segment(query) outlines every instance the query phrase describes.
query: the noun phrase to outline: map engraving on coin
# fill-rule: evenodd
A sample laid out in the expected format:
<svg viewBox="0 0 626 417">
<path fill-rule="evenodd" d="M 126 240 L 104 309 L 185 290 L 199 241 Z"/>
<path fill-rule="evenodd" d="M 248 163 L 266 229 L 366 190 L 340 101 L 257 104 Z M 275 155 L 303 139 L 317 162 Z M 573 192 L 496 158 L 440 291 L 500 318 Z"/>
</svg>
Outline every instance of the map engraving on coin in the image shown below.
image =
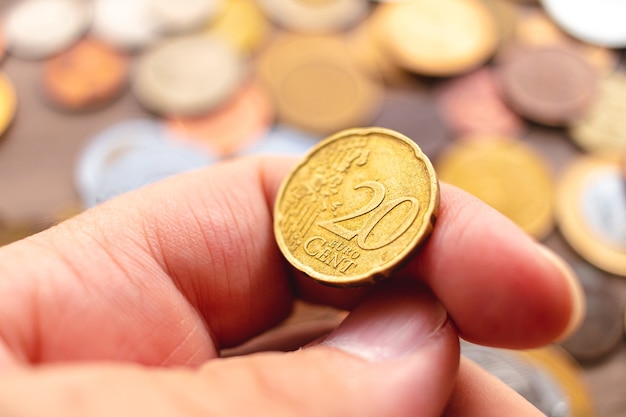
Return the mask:
<svg viewBox="0 0 626 417">
<path fill-rule="evenodd" d="M 416 144 L 402 134 L 384 128 L 362 128 L 342 131 L 320 142 L 294 169 L 281 186 L 276 201 L 274 217 L 274 230 L 278 245 L 289 262 L 298 269 L 321 283 L 336 286 L 355 286 L 380 280 L 405 263 L 426 239 L 432 230 L 439 206 L 439 186 L 432 164 Z"/>
</svg>

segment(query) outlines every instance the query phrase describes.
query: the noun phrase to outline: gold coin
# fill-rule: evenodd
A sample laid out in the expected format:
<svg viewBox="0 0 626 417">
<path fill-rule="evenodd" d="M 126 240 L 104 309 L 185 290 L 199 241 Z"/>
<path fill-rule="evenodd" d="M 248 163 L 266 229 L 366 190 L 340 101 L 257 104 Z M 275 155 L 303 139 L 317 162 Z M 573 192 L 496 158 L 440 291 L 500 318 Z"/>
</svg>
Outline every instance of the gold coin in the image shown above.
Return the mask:
<svg viewBox="0 0 626 417">
<path fill-rule="evenodd" d="M 554 345 L 548 347 L 537 349 L 515 352 L 536 366 L 545 371 L 553 378 L 564 392 L 569 404 L 570 412 L 568 415 L 572 417 L 594 417 L 596 414 L 594 410 L 592 400 L 586 385 L 583 380 L 582 371 L 576 361 L 572 358 L 562 349 Z"/>
<path fill-rule="evenodd" d="M 219 16 L 215 22 L 211 22 L 206 31 L 210 34 L 224 39 L 241 52 L 246 53 L 256 52 L 266 41 L 271 31 L 271 27 L 270 22 L 253 0 L 227 0 L 225 9 Z"/>
<path fill-rule="evenodd" d="M 620 73 L 614 73 L 601 79 L 598 96 L 585 116 L 569 129 L 572 139 L 587 152 L 605 154 L 622 153 L 626 152 L 626 120 L 624 116 L 626 112 L 626 74 Z"/>
<path fill-rule="evenodd" d="M 460 141 L 450 146 L 438 160 L 437 169 L 440 179 L 457 186 L 476 196 L 509 218 L 529 234 L 539 239 L 545 237 L 553 228 L 553 214 L 551 173 L 548 164 L 534 151 L 517 140 L 497 140 Z"/>
<path fill-rule="evenodd" d="M 377 36 L 390 57 L 399 65 L 416 73 L 433 76 L 449 76 L 468 71 L 484 63 L 495 51 L 499 43 L 497 26 L 492 15 L 485 5 L 477 0 L 415 0 L 407 2 L 386 3 L 379 6 L 373 16 L 377 24 Z"/>
<path fill-rule="evenodd" d="M 617 158 L 603 158 L 586 155 L 577 159 L 569 165 L 563 173 L 558 183 L 556 207 L 557 221 L 561 232 L 571 246 L 585 259 L 599 268 L 617 275 L 626 276 L 626 189 L 623 176 Z"/>
<path fill-rule="evenodd" d="M 8 76 L 4 73 L 0 72 L 0 134 L 4 133 L 13 120 L 17 105 L 17 98 L 14 87 Z"/>
<path fill-rule="evenodd" d="M 304 130 L 317 133 L 327 134 L 351 127 L 368 125 L 379 109 L 382 97 L 382 89 L 351 61 L 348 45 L 344 39 L 332 37 L 285 35 L 277 39 L 258 59 L 258 73 L 273 97 L 278 118 L 286 123 Z"/>
<path fill-rule="evenodd" d="M 294 169 L 282 184 L 276 200 L 274 230 L 278 245 L 284 255 L 293 266 L 321 283 L 336 286 L 354 286 L 376 281 L 388 276 L 414 253 L 431 233 L 440 203 L 438 183 L 432 164 L 414 142 L 405 136 L 391 130 L 379 128 L 346 129 L 329 137 L 318 144 Z"/>
</svg>

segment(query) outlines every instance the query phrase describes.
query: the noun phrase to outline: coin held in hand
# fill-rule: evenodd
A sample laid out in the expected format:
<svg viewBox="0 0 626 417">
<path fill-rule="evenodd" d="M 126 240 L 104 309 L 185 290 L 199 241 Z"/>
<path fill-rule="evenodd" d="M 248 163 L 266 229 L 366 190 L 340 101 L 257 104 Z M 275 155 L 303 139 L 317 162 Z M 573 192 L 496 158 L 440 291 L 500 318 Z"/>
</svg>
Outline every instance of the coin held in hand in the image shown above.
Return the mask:
<svg viewBox="0 0 626 417">
<path fill-rule="evenodd" d="M 433 166 L 414 141 L 401 134 L 384 128 L 361 128 L 344 130 L 325 139 L 312 149 L 284 180 L 277 197 L 274 212 L 274 232 L 279 247 L 286 258 L 294 267 L 323 284 L 342 287 L 362 285 L 385 278 L 402 265 L 416 252 L 432 231 L 439 207 L 439 186 Z"/>
</svg>

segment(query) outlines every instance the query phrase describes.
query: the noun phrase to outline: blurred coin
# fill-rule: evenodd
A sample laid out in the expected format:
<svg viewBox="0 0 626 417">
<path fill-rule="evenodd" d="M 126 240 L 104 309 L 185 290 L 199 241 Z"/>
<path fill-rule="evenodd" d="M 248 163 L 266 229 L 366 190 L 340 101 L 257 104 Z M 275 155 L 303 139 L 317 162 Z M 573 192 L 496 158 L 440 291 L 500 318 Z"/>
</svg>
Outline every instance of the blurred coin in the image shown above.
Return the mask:
<svg viewBox="0 0 626 417">
<path fill-rule="evenodd" d="M 415 254 L 431 233 L 439 208 L 439 186 L 435 172 L 429 160 L 412 140 L 395 131 L 381 128 L 359 128 L 341 131 L 323 140 L 309 152 L 284 180 L 277 195 L 274 210 L 274 233 L 279 248 L 291 265 L 320 283 L 338 287 L 357 286 L 378 281 L 387 277 Z"/>
<path fill-rule="evenodd" d="M 511 41 L 514 35 L 516 29 L 518 13 L 517 8 L 512 3 L 499 0 L 480 0 L 487 8 L 491 13 L 495 21 L 499 33 L 498 38 L 501 44 L 504 44 Z"/>
<path fill-rule="evenodd" d="M 213 36 L 220 37 L 232 44 L 235 48 L 244 53 L 249 53 L 257 51 L 266 41 L 271 31 L 271 25 L 267 18 L 260 9 L 254 0 L 225 0 L 226 4 L 223 10 L 214 22 L 212 21 L 206 29 L 207 33 Z"/>
<path fill-rule="evenodd" d="M 499 41 L 498 36 L 498 29 L 493 17 L 485 5 L 477 0 L 413 0 L 415 1 L 380 4 L 372 17 L 376 25 L 377 37 L 388 54 L 398 65 L 420 74 L 435 76 L 449 76 L 468 71 L 482 64 L 494 53 Z"/>
<path fill-rule="evenodd" d="M 19 2 L 15 2 L 6 14 L 4 22 L 8 49 L 12 55 L 25 59 L 41 59 L 59 52 L 68 47 L 86 31 L 91 21 L 92 13 L 90 3 L 80 0 L 24 0 Z"/>
<path fill-rule="evenodd" d="M 552 184 L 550 168 L 540 155 L 517 140 L 494 140 L 459 141 L 448 148 L 439 158 L 436 165 L 440 180 L 448 182 L 465 190 L 481 199 L 508 217 L 529 234 L 539 239 L 544 238 L 553 228 Z"/>
<path fill-rule="evenodd" d="M 213 109 L 227 101 L 236 91 L 245 74 L 244 62 L 234 48 L 221 39 L 198 35 L 167 40 L 145 52 L 139 59 L 131 79 L 132 90 L 136 98 L 146 108 L 157 113 L 167 115 L 197 115 Z"/>
<path fill-rule="evenodd" d="M 524 122 L 504 103 L 496 77 L 491 68 L 486 67 L 446 82 L 436 90 L 437 106 L 443 118 L 454 131 L 460 135 L 481 134 L 519 137 L 524 128 Z"/>
<path fill-rule="evenodd" d="M 596 99 L 592 104 L 590 110 L 575 124 L 569 130 L 572 139 L 587 152 L 613 154 L 626 152 L 626 108 L 626 74 L 620 73 L 615 73 L 603 78 L 600 82 L 599 92 Z"/>
<path fill-rule="evenodd" d="M 387 55 L 380 44 L 377 40 L 372 19 L 366 19 L 353 30 L 346 35 L 350 53 L 352 58 L 359 67 L 376 82 L 381 82 L 389 86 L 406 86 L 415 85 L 418 83 L 415 77 L 409 72 L 388 59 Z"/>
<path fill-rule="evenodd" d="M 350 127 L 368 125 L 379 109 L 382 92 L 381 88 L 356 67 L 351 60 L 346 42 L 340 38 L 285 35 L 278 39 L 259 57 L 258 72 L 272 94 L 276 106 L 277 116 L 282 122 L 307 131 L 324 134 Z"/>
<path fill-rule="evenodd" d="M 129 58 L 105 43 L 92 39 L 84 39 L 66 51 L 45 61 L 42 70 L 43 88 L 47 98 L 60 107 L 73 110 L 87 109 L 99 106 L 118 96 L 126 85 L 127 81 L 129 65 Z"/>
<path fill-rule="evenodd" d="M 580 326 L 573 335 L 560 343 L 574 358 L 580 362 L 598 361 L 605 358 L 621 344 L 624 330 L 624 309 L 620 301 L 608 286 L 606 279 L 600 272 L 589 265 L 584 263 L 577 263 L 572 266 L 584 290 L 586 305 L 586 314 Z"/>
<path fill-rule="evenodd" d="M 414 140 L 429 158 L 435 158 L 450 141 L 451 136 L 435 108 L 433 98 L 428 92 L 423 90 L 406 88 L 402 89 L 387 90 L 379 114 L 371 124 L 377 126 L 394 130 L 399 132 Z"/>
<path fill-rule="evenodd" d="M 549 15 L 568 33 L 587 42 L 614 48 L 626 47 L 626 25 L 624 25 L 624 16 L 626 16 L 626 2 L 618 0 L 601 0 L 592 2 L 585 0 L 541 0 L 542 5 Z"/>
<path fill-rule="evenodd" d="M 271 19 L 281 26 L 293 31 L 308 33 L 320 33 L 337 32 L 353 25 L 364 17 L 368 9 L 368 2 L 364 0 L 259 0 L 258 4 Z"/>
<path fill-rule="evenodd" d="M 159 30 L 166 33 L 175 33 L 188 32 L 192 30 L 197 29 L 211 21 L 222 11 L 225 1 L 221 0 L 151 0 L 152 5 L 151 10 L 156 24 Z"/>
<path fill-rule="evenodd" d="M 611 74 L 617 68 L 619 61 L 619 55 L 612 49 L 586 43 L 567 35 L 539 8 L 531 8 L 519 13 L 513 39 L 499 55 L 498 60 L 507 59 L 506 55 L 513 55 L 525 50 L 552 46 L 573 48 L 583 56 L 596 70 L 601 75 Z"/>
<path fill-rule="evenodd" d="M 518 352 L 509 350 L 493 348 L 462 342 L 461 347 L 462 354 L 499 379 L 536 407 L 548 417 L 572 417 L 577 415 L 572 412 L 572 399 L 568 397 L 569 393 L 560 386 L 560 382 L 550 375 L 545 370 L 521 356 Z"/>
<path fill-rule="evenodd" d="M 274 113 L 270 97 L 263 87 L 258 82 L 252 81 L 241 87 L 232 99 L 222 106 L 204 115 L 192 117 L 171 117 L 168 122 L 168 127 L 176 132 L 180 137 L 187 137 L 199 144 L 205 146 L 214 154 L 223 156 L 232 154 L 251 145 L 265 135 L 270 128 L 273 121 Z"/>
<path fill-rule="evenodd" d="M 6 131 L 14 118 L 17 106 L 17 96 L 12 82 L 8 76 L 4 73 L 0 72 L 0 135 Z"/>
<path fill-rule="evenodd" d="M 520 356 L 527 360 L 533 365 L 541 369 L 564 391 L 570 407 L 568 416 L 573 417 L 592 417 L 596 415 L 592 401 L 591 395 L 585 383 L 583 372 L 579 365 L 562 349 L 554 345 L 548 347 L 523 351 L 518 352 Z"/>
<path fill-rule="evenodd" d="M 315 146 L 321 139 L 321 137 L 312 135 L 287 126 L 277 124 L 267 134 L 250 146 L 242 150 L 239 154 L 244 156 L 249 155 L 283 155 L 302 156 Z"/>
<path fill-rule="evenodd" d="M 205 154 L 196 149 L 183 146 L 172 141 L 162 141 L 149 144 L 143 143 L 126 143 L 119 149 L 110 149 L 110 153 L 117 154 L 114 160 L 107 165 L 97 185 L 95 204 L 99 204 L 121 194 L 137 189 L 175 175 L 210 165 L 214 161 Z"/>
<path fill-rule="evenodd" d="M 602 158 L 586 155 L 574 160 L 563 172 L 557 187 L 556 212 L 560 230 L 571 246 L 585 259 L 601 269 L 617 275 L 626 276 L 626 186 L 616 158 Z"/>
<path fill-rule="evenodd" d="M 75 176 L 76 186 L 84 207 L 91 207 L 97 204 L 100 200 L 109 194 L 102 192 L 102 184 L 104 176 L 111 166 L 123 155 L 131 151 L 135 152 L 138 149 L 170 149 L 176 141 L 167 132 L 162 122 L 150 119 L 132 119 L 119 122 L 104 129 L 93 136 L 85 146 L 80 155 L 76 165 Z M 114 191 L 126 187 L 115 187 L 116 174 L 108 175 L 107 191 L 114 187 Z M 203 159 L 211 159 L 199 152 L 195 152 L 200 156 L 191 158 L 191 162 Z M 143 178 L 128 179 L 128 181 L 143 181 Z M 119 172 L 125 167 L 123 167 L 114 172 Z M 182 144 L 177 146 L 183 148 Z"/>
<path fill-rule="evenodd" d="M 91 31 L 93 36 L 101 39 L 121 49 L 133 50 L 145 47 L 159 39 L 158 24 L 152 13 L 152 0 L 94 0 L 94 16 Z"/>
<path fill-rule="evenodd" d="M 509 62 L 501 66 L 499 72 L 502 88 L 502 92 L 509 105 L 519 113 L 529 119 L 539 123 L 556 126 L 571 124 L 582 117 L 588 110 L 597 94 L 598 86 L 598 75 L 588 62 L 578 53 L 571 49 L 551 47 L 532 50 L 521 54 Z"/>
</svg>

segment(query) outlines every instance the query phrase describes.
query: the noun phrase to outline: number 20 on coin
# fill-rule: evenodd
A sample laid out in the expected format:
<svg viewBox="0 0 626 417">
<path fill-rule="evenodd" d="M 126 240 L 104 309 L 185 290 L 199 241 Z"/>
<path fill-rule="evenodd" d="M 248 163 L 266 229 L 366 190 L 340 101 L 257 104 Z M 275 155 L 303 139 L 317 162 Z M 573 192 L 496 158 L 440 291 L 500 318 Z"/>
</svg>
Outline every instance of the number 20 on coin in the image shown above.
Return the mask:
<svg viewBox="0 0 626 417">
<path fill-rule="evenodd" d="M 388 276 L 411 257 L 431 233 L 439 206 L 439 187 L 432 164 L 413 141 L 399 133 L 383 128 L 365 128 L 342 131 L 322 141 L 295 167 L 282 184 L 276 200 L 274 219 L 274 231 L 279 248 L 293 266 L 322 283 L 335 286 L 355 286 L 379 280 Z"/>
</svg>

